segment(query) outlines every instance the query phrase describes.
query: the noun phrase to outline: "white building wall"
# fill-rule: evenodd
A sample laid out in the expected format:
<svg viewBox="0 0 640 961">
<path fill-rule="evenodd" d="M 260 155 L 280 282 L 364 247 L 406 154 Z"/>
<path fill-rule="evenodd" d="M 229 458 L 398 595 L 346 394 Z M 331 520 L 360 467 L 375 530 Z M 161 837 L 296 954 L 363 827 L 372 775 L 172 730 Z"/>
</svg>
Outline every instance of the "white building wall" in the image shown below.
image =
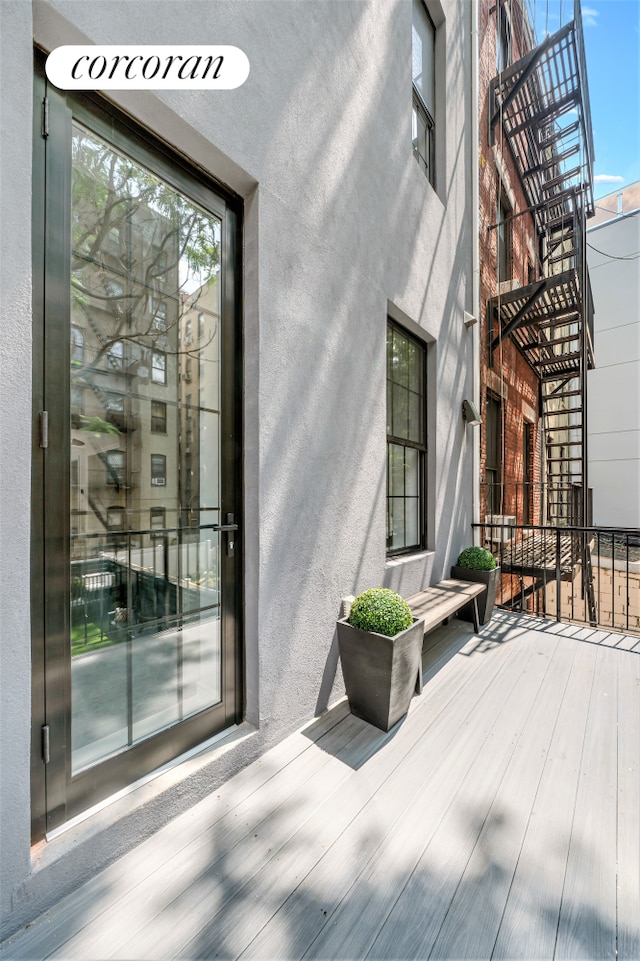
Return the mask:
<svg viewBox="0 0 640 961">
<path fill-rule="evenodd" d="M 132 0 L 128 2 L 59 0 L 0 2 L 2 246 L 2 378 L 0 384 L 2 451 L 0 646 L 3 691 L 0 721 L 2 934 L 8 933 L 343 694 L 333 629 L 342 597 L 383 582 L 409 595 L 447 574 L 460 549 L 471 541 L 471 432 L 461 418 L 462 399 L 473 396 L 472 349 L 477 329 L 464 327 L 464 310 L 472 311 L 471 262 L 472 188 L 471 3 L 427 1 L 438 29 L 438 183 L 434 192 L 411 152 L 411 3 L 401 0 L 281 2 L 277 0 Z M 35 419 L 31 398 L 31 237 L 32 39 L 45 50 L 72 43 L 231 43 L 246 51 L 252 68 L 248 81 L 236 91 L 117 92 L 109 93 L 112 101 L 245 199 L 244 243 L 245 701 L 250 737 L 240 739 L 183 790 L 170 791 L 114 825 L 45 846 L 46 853 L 29 849 L 29 782 L 31 691 L 30 634 L 30 440 Z M 429 339 L 429 550 L 402 562 L 385 563 L 385 341 L 388 310 Z"/>
<path fill-rule="evenodd" d="M 588 446 L 589 482 L 593 492 L 593 521 L 599 526 L 640 527 L 640 260 L 637 255 L 640 250 L 640 209 L 588 230 L 588 260 L 595 310 L 595 348 L 596 368 L 588 373 Z"/>
</svg>

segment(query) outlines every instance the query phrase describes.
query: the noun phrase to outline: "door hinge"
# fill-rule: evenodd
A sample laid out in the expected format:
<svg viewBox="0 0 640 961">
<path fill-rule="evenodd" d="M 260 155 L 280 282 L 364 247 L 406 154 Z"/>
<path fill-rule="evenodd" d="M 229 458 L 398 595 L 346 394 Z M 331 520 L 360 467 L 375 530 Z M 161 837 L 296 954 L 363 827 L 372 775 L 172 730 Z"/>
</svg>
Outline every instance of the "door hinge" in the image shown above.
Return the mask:
<svg viewBox="0 0 640 961">
<path fill-rule="evenodd" d="M 48 764 L 50 760 L 50 728 L 48 724 L 42 726 L 42 757 L 44 764 Z"/>
<path fill-rule="evenodd" d="M 48 411 L 41 411 L 39 416 L 40 426 L 40 448 L 48 448 L 49 436 Z"/>
<path fill-rule="evenodd" d="M 49 102 L 47 97 L 44 97 L 42 104 L 42 137 L 46 139 L 49 135 Z"/>
</svg>

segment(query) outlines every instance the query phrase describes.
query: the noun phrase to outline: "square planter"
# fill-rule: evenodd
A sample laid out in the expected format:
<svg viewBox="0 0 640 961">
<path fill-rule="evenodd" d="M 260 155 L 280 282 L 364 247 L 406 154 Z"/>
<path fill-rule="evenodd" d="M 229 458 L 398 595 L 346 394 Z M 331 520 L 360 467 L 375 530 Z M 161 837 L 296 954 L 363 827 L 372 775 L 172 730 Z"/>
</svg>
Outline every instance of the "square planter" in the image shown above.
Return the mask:
<svg viewBox="0 0 640 961">
<path fill-rule="evenodd" d="M 386 732 L 407 714 L 413 694 L 422 690 L 421 660 L 424 632 L 424 621 L 415 619 L 412 626 L 392 637 L 366 631 L 353 626 L 344 618 L 337 622 L 339 649 L 346 691 L 352 713 Z"/>
<path fill-rule="evenodd" d="M 451 571 L 451 577 L 456 579 L 485 584 L 488 590 L 477 598 L 479 620 L 480 626 L 490 621 L 495 604 L 497 589 L 501 572 L 499 566 L 490 571 L 484 571 L 452 566 Z M 458 616 L 462 619 L 473 622 L 473 607 L 471 603 L 461 609 Z"/>
</svg>

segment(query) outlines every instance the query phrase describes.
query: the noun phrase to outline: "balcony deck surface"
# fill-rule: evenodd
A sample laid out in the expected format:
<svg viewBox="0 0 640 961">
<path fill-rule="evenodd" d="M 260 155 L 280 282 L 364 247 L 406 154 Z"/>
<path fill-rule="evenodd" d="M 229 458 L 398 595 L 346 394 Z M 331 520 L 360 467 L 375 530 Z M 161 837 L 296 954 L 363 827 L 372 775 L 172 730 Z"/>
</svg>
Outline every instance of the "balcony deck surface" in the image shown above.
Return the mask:
<svg viewBox="0 0 640 961">
<path fill-rule="evenodd" d="M 425 685 L 406 718 L 386 735 L 348 714 L 344 702 L 291 737 L 69 896 L 4 944 L 6 959 L 254 959 L 504 959 L 640 959 L 640 639 L 566 626 L 498 611 L 478 636 L 461 620 L 433 632 L 423 658 Z"/>
</svg>

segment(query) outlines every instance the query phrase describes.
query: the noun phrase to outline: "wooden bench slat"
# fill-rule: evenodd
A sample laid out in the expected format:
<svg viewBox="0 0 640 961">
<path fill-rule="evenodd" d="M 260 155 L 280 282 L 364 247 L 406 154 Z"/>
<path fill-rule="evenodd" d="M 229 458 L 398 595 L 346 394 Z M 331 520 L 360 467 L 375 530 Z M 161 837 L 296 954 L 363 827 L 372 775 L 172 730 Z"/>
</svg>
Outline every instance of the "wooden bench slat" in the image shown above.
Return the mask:
<svg viewBox="0 0 640 961">
<path fill-rule="evenodd" d="M 424 630 L 425 634 L 439 625 L 470 602 L 474 602 L 475 618 L 474 626 L 477 633 L 479 626 L 477 620 L 477 607 L 475 602 L 478 596 L 485 592 L 487 588 L 485 584 L 454 579 L 446 579 L 408 598 L 407 601 L 415 617 L 423 619 L 425 625 Z"/>
</svg>

